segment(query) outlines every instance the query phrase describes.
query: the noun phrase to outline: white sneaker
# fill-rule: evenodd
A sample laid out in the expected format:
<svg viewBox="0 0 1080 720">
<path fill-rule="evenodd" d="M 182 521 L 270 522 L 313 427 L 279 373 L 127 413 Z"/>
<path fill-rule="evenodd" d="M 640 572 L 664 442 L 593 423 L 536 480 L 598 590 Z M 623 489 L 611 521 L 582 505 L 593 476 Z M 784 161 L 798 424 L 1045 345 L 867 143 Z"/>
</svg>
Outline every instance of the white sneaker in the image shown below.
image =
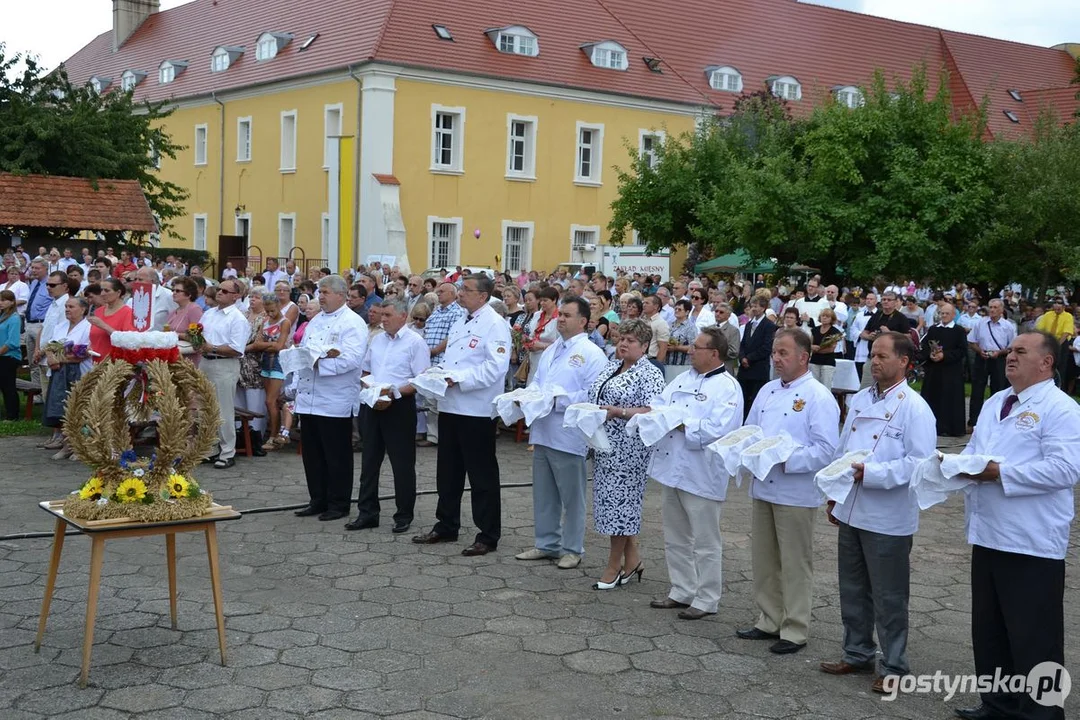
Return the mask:
<svg viewBox="0 0 1080 720">
<path fill-rule="evenodd" d="M 523 560 L 527 561 L 549 559 L 554 559 L 552 555 L 545 551 L 535 548 L 519 553 L 514 557 L 518 560 Z"/>
<path fill-rule="evenodd" d="M 581 558 L 578 554 L 568 553 L 560 557 L 556 566 L 560 569 L 572 569 L 577 567 L 581 563 Z"/>
</svg>

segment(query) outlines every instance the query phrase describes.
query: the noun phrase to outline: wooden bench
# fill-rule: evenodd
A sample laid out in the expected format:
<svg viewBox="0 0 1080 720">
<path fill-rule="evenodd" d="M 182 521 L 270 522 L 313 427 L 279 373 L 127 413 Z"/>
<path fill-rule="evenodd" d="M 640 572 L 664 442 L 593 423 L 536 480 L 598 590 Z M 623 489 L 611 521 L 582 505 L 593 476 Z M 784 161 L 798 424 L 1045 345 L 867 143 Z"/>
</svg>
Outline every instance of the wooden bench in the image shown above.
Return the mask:
<svg viewBox="0 0 1080 720">
<path fill-rule="evenodd" d="M 23 379 L 16 379 L 16 387 L 17 391 L 26 394 L 25 420 L 29 421 L 33 421 L 33 411 L 34 399 L 43 393 L 40 385 Z"/>
<path fill-rule="evenodd" d="M 237 452 L 243 452 L 245 456 L 249 458 L 253 456 L 253 446 L 250 425 L 252 420 L 263 418 L 263 414 L 237 408 L 235 408 L 235 421 L 241 422 L 241 428 L 237 434 Z M 156 421 L 145 423 L 130 423 L 129 427 L 131 434 L 132 445 L 157 445 Z M 144 437 L 143 433 L 148 428 L 152 428 L 154 432 Z M 243 447 L 238 444 L 242 437 Z"/>
</svg>

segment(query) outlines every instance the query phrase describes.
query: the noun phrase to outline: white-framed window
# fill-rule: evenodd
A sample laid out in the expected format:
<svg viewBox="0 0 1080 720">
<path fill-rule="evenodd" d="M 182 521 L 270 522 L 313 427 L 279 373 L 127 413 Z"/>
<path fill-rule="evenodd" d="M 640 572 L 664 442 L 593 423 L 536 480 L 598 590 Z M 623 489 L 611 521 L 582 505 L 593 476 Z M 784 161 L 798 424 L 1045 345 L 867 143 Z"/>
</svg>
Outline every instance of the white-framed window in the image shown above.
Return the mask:
<svg viewBox="0 0 1080 720">
<path fill-rule="evenodd" d="M 206 214 L 194 214 L 193 243 L 194 250 L 202 251 L 206 251 L 207 235 L 207 224 L 208 220 Z"/>
<path fill-rule="evenodd" d="M 291 40 L 291 35 L 280 33 L 276 33 L 266 32 L 259 36 L 256 45 L 256 61 L 265 61 L 274 58 L 283 47 Z"/>
<path fill-rule="evenodd" d="M 252 157 L 252 118 L 250 116 L 237 118 L 237 162 L 249 162 Z"/>
<path fill-rule="evenodd" d="M 591 124 L 578 121 L 576 125 L 576 153 L 574 182 L 583 184 L 598 185 L 602 183 L 602 157 L 604 126 L 600 124 Z"/>
<path fill-rule="evenodd" d="M 465 111 L 465 107 L 447 107 L 439 105 L 432 105 L 432 161 L 431 170 L 436 172 L 463 173 Z"/>
<path fill-rule="evenodd" d="M 594 66 L 607 69 L 626 70 L 628 66 L 628 55 L 626 49 L 618 43 L 610 41 L 603 42 L 584 46 Z"/>
<path fill-rule="evenodd" d="M 852 86 L 845 86 L 835 89 L 835 96 L 838 103 L 850 108 L 857 108 L 864 104 L 864 97 L 858 87 Z"/>
<path fill-rule="evenodd" d="M 451 268 L 460 263 L 460 249 L 463 221 L 461 217 L 446 218 L 442 217 L 427 216 L 429 249 L 428 253 L 429 267 L 436 268 Z"/>
<path fill-rule="evenodd" d="M 223 47 L 219 47 L 213 52 L 211 62 L 211 72 L 223 72 L 229 68 L 232 58 L 229 50 Z"/>
<path fill-rule="evenodd" d="M 707 68 L 709 79 L 710 87 L 717 90 L 740 93 L 743 88 L 743 79 L 741 73 L 735 68 L 728 66 Z"/>
<path fill-rule="evenodd" d="M 100 95 L 107 86 L 111 83 L 111 79 L 97 76 L 93 76 L 89 81 L 94 93 Z"/>
<path fill-rule="evenodd" d="M 530 56 L 537 56 L 539 52 L 538 38 L 532 31 L 523 26 L 510 26 L 486 31 L 499 51 L 503 53 Z"/>
<path fill-rule="evenodd" d="M 150 140 L 148 148 L 148 155 L 155 169 L 161 170 L 161 155 L 156 146 L 153 140 Z"/>
<path fill-rule="evenodd" d="M 658 160 L 657 149 L 666 140 L 666 134 L 662 131 L 640 129 L 639 132 L 639 154 L 648 164 L 650 168 L 655 167 Z"/>
<path fill-rule="evenodd" d="M 195 132 L 194 153 L 195 157 L 194 164 L 198 166 L 207 164 L 207 154 L 208 126 L 205 124 L 199 124 L 195 126 Z"/>
<path fill-rule="evenodd" d="M 329 213 L 323 212 L 320 219 L 321 257 L 324 259 L 330 259 L 331 240 L 331 226 Z"/>
<path fill-rule="evenodd" d="M 340 102 L 336 104 L 329 104 L 324 106 L 324 150 L 323 169 L 329 168 L 332 148 L 333 144 L 339 141 L 336 139 L 342 135 L 343 111 L 343 106 Z"/>
<path fill-rule="evenodd" d="M 281 111 L 281 133 L 280 172 L 295 172 L 297 165 L 297 110 Z"/>
<path fill-rule="evenodd" d="M 600 232 L 600 227 L 596 225 L 591 226 L 579 225 L 573 224 L 570 229 L 570 234 L 571 252 L 582 253 L 594 251 L 599 242 Z"/>
<path fill-rule="evenodd" d="M 503 250 L 502 255 L 502 271 L 516 273 L 531 265 L 531 249 L 535 226 L 534 222 L 502 221 Z"/>
<path fill-rule="evenodd" d="M 251 236 L 251 213 L 244 213 L 237 216 L 235 222 L 235 235 L 250 238 Z"/>
<path fill-rule="evenodd" d="M 770 90 L 777 97 L 791 101 L 796 101 L 801 100 L 801 85 L 798 80 L 790 76 L 783 76 L 770 79 Z"/>
<path fill-rule="evenodd" d="M 278 213 L 279 233 L 279 240 L 278 253 L 279 257 L 288 257 L 291 250 L 295 247 L 296 229 L 296 213 Z"/>
<path fill-rule="evenodd" d="M 536 137 L 538 120 L 536 116 L 523 116 L 508 114 L 507 118 L 508 132 L 507 165 L 506 178 L 535 180 Z"/>
<path fill-rule="evenodd" d="M 175 67 L 170 62 L 166 61 L 161 64 L 159 68 L 159 84 L 167 84 L 172 82 L 175 78 Z"/>
<path fill-rule="evenodd" d="M 145 77 L 145 74 L 136 72 L 131 70 L 126 70 L 121 77 L 121 89 L 126 92 L 134 89 L 142 78 Z"/>
</svg>

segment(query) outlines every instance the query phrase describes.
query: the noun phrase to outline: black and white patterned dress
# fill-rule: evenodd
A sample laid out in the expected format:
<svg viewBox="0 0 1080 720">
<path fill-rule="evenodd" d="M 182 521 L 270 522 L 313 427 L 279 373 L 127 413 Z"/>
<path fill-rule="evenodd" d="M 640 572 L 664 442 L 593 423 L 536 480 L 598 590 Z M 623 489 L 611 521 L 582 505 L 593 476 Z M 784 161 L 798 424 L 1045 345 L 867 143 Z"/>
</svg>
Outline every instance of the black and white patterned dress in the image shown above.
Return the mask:
<svg viewBox="0 0 1080 720">
<path fill-rule="evenodd" d="M 632 438 L 625 433 L 626 420 L 618 417 L 607 420 L 604 425 L 612 448 L 610 453 L 594 452 L 593 509 L 596 532 L 607 535 L 632 536 L 640 533 L 643 502 L 647 479 L 646 472 L 652 452 L 652 448 L 646 448 L 638 437 Z M 621 360 L 612 361 L 601 373 L 590 389 L 590 401 L 598 405 L 631 408 L 648 406 L 665 388 L 663 373 L 644 356 L 626 371 L 616 374 L 622 364 Z"/>
</svg>

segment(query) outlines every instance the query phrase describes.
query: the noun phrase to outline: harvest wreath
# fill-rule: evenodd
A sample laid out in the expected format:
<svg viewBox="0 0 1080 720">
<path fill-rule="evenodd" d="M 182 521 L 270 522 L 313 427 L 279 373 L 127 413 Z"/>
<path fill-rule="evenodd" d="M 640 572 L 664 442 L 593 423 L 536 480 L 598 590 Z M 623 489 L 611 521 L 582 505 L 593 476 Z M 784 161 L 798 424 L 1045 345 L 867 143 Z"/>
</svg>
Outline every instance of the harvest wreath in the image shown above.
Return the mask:
<svg viewBox="0 0 1080 720">
<path fill-rule="evenodd" d="M 113 356 L 98 364 L 75 385 L 68 398 L 64 424 L 74 455 L 92 469 L 92 476 L 66 499 L 63 510 L 68 517 L 90 520 L 125 519 L 142 523 L 185 519 L 205 514 L 212 504 L 212 495 L 201 489 L 190 473 L 216 442 L 220 411 L 212 383 L 188 361 L 180 357 L 176 332 L 114 332 L 111 337 Z M 157 451 L 149 458 L 139 458 L 132 448 L 130 423 L 144 423 L 155 419 L 159 441 Z"/>
</svg>

